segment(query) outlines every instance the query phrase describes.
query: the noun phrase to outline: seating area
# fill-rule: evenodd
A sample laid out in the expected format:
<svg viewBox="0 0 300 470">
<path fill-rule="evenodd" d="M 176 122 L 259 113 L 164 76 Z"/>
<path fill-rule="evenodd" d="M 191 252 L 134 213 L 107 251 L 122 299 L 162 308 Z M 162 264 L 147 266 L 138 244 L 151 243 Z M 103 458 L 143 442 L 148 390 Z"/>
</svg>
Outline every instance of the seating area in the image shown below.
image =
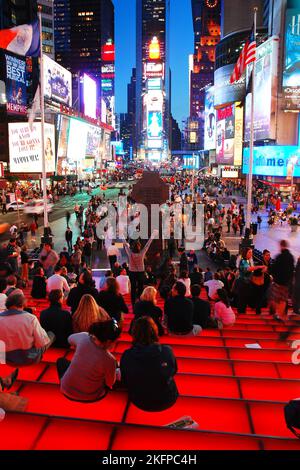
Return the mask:
<svg viewBox="0 0 300 470">
<path fill-rule="evenodd" d="M 25 413 L 8 413 L 0 425 L 1 433 L 0 450 L 136 450 L 140 449 L 167 450 L 300 450 L 300 442 L 286 427 L 283 409 L 288 400 L 300 397 L 300 366 L 293 365 L 291 343 L 300 337 L 300 327 L 295 326 L 288 340 L 282 341 L 279 337 L 280 333 L 286 330 L 286 326 L 274 321 L 265 310 L 262 316 L 256 316 L 249 310 L 246 315 L 239 315 L 234 326 L 223 330 L 211 329 L 202 331 L 201 336 L 192 338 L 163 336 L 160 342 L 172 346 L 178 365 L 178 373 L 175 378 L 180 394 L 176 404 L 166 411 L 153 413 L 141 411 L 129 402 L 126 390 L 117 387 L 98 403 L 86 404 L 70 401 L 60 393 L 55 365 L 56 359 L 60 357 L 72 358 L 72 351 L 53 349 L 46 351 L 41 364 L 20 368 L 19 378 L 12 389 L 30 400 Z M 112 352 L 119 360 L 122 352 L 130 346 L 131 338 L 128 331 L 133 314 L 125 315 L 124 330 Z M 188 414 L 198 423 L 198 429 L 188 430 L 177 430 L 165 428 L 168 424 Z M 31 299 L 28 305 L 36 309 L 36 315 L 49 304 L 45 301 L 35 301 Z M 0 375 L 11 371 L 11 367 L 0 365 Z"/>
</svg>

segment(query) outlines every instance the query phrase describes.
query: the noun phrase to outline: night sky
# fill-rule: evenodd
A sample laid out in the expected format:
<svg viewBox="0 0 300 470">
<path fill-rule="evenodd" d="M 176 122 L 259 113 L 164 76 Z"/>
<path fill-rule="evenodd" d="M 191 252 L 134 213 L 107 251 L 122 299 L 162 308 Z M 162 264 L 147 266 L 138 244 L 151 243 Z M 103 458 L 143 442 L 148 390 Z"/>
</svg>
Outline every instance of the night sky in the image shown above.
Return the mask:
<svg viewBox="0 0 300 470">
<path fill-rule="evenodd" d="M 187 117 L 189 113 L 189 94 L 188 71 L 188 55 L 193 52 L 193 32 L 191 8 L 191 0 L 171 0 L 170 35 L 170 65 L 172 73 L 172 113 L 177 120 L 180 126 L 183 119 Z M 131 70 L 135 65 L 135 43 L 135 26 L 136 22 L 135 11 L 136 0 L 114 0 L 115 10 L 115 30 L 116 52 L 116 109 L 118 113 L 127 111 L 127 84 L 129 83 L 131 75 Z"/>
</svg>

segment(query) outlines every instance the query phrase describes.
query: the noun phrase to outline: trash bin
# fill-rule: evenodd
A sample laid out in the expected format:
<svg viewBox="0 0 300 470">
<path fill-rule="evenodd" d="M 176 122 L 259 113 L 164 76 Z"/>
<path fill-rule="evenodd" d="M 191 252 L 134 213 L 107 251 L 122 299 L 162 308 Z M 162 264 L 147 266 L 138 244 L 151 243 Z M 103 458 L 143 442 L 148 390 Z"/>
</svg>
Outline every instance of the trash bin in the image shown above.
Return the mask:
<svg viewBox="0 0 300 470">
<path fill-rule="evenodd" d="M 257 235 L 258 228 L 258 224 L 256 223 L 252 223 L 251 226 L 251 231 L 254 236 Z"/>
</svg>

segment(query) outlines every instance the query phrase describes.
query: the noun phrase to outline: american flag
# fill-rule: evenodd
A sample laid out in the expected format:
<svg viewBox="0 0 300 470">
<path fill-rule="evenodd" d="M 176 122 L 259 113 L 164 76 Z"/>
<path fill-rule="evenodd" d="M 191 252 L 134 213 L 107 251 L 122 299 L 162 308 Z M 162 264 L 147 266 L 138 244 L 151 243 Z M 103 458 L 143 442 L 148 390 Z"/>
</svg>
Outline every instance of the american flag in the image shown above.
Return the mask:
<svg viewBox="0 0 300 470">
<path fill-rule="evenodd" d="M 250 37 L 246 42 L 245 46 L 241 52 L 232 74 L 230 78 L 230 84 L 232 84 L 239 80 L 243 74 L 247 66 L 248 65 L 256 60 L 256 40 L 254 36 L 254 27 L 252 33 Z"/>
</svg>

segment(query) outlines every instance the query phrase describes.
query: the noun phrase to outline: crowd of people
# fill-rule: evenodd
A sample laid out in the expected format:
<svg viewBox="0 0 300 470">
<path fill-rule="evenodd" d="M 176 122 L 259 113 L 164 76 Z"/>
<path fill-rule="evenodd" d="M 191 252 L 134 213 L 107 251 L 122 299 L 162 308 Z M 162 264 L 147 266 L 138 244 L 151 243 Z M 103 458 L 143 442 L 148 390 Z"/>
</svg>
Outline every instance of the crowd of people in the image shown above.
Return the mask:
<svg viewBox="0 0 300 470">
<path fill-rule="evenodd" d="M 111 389 L 122 387 L 127 389 L 131 401 L 138 407 L 147 411 L 161 411 L 173 405 L 179 396 L 174 378 L 177 371 L 176 359 L 171 347 L 159 343 L 163 335 L 182 337 L 199 336 L 205 328 L 230 328 L 236 321 L 237 315 L 245 314 L 249 306 L 258 315 L 263 315 L 266 307 L 278 322 L 286 322 L 288 318 L 288 298 L 293 300 L 294 313 L 300 314 L 300 259 L 296 264 L 286 241 L 280 241 L 280 253 L 273 261 L 268 250 L 264 251 L 260 261 L 253 259 L 253 250 L 245 245 L 238 257 L 232 260 L 225 244 L 223 230 L 225 224 L 228 232 L 238 230 L 243 234 L 245 223 L 244 205 L 236 203 L 232 190 L 243 192 L 243 187 L 221 187 L 220 191 L 232 199 L 228 209 L 219 200 L 219 194 L 208 195 L 208 188 L 199 178 L 194 186 L 195 196 L 204 207 L 206 239 L 203 247 L 214 262 L 222 261 L 222 266 L 213 270 L 199 266 L 199 254 L 193 250 L 186 250 L 183 242 L 179 243 L 174 237 L 167 241 L 163 254 L 157 253 L 158 266 L 154 271 L 148 253 L 157 232 L 153 232 L 146 243 L 129 236 L 119 245 L 108 219 L 102 239 L 97 230 L 98 223 L 106 216 L 100 196 L 92 196 L 86 210 L 76 204 L 74 210 L 80 233 L 75 242 L 70 227 L 70 213 L 66 214 L 66 245 L 59 254 L 49 242 L 44 244 L 32 271 L 33 279 L 29 280 L 31 261 L 25 244 L 20 247 L 14 233 L 2 255 L 0 267 L 0 337 L 6 346 L 6 361 L 15 367 L 39 363 L 49 347 L 71 348 L 75 351 L 72 359 L 61 358 L 56 362 L 61 391 L 68 399 L 83 402 L 93 402 L 103 399 Z M 124 329 L 124 320 L 130 311 L 130 302 L 134 313 L 129 329 L 133 344 L 123 353 L 119 363 L 110 351 Z M 171 183 L 169 204 L 179 201 L 195 205 L 188 181 L 177 178 Z M 105 250 L 110 267 L 97 285 L 92 271 L 93 250 Z M 48 299 L 49 305 L 36 316 L 34 309 L 27 306 L 28 288 L 32 299 Z M 2 394 L 17 377 L 17 369 L 13 375 L 0 380 Z M 129 201 L 129 219 L 136 216 L 133 202 Z"/>
</svg>

